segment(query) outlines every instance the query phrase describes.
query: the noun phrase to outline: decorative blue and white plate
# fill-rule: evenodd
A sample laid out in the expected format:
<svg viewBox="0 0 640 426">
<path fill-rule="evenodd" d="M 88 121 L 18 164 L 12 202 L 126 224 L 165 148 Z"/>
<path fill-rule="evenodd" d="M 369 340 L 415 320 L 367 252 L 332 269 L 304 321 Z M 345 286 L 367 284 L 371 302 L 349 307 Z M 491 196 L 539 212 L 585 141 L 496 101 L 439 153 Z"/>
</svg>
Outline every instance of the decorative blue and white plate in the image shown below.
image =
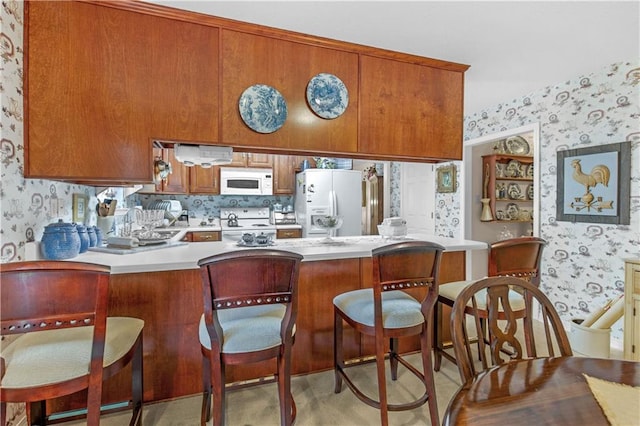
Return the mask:
<svg viewBox="0 0 640 426">
<path fill-rule="evenodd" d="M 306 93 L 307 101 L 311 109 L 320 117 L 326 119 L 333 119 L 338 117 L 343 114 L 347 107 L 349 102 L 348 90 L 344 84 L 337 76 L 326 73 L 320 73 L 313 77 L 308 83 Z"/>
<path fill-rule="evenodd" d="M 246 89 L 242 94 L 239 100 L 239 110 L 241 117 L 247 126 L 253 130 L 260 133 L 271 133 L 276 131 L 282 127 L 287 117 L 287 106 L 284 98 L 279 91 L 269 85 L 257 84 Z"/>
</svg>

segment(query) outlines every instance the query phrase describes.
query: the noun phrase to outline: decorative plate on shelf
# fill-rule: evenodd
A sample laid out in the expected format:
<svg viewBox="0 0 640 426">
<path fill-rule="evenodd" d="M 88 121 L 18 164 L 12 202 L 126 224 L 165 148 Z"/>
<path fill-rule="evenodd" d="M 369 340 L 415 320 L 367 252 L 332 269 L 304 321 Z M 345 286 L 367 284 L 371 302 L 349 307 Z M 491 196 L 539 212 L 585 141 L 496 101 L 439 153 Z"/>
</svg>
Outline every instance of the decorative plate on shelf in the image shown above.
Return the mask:
<svg viewBox="0 0 640 426">
<path fill-rule="evenodd" d="M 513 203 L 510 203 L 506 205 L 506 214 L 509 218 L 511 220 L 517 220 L 519 217 L 519 208 L 517 204 Z"/>
<path fill-rule="evenodd" d="M 533 179 L 534 177 L 534 168 L 533 164 L 529 164 L 526 169 L 526 174 L 524 175 L 528 178 Z"/>
<path fill-rule="evenodd" d="M 256 84 L 246 89 L 242 94 L 239 100 L 239 110 L 241 117 L 247 126 L 258 133 L 272 133 L 279 129 L 283 126 L 287 116 L 287 105 L 285 100 L 278 90 L 270 86 L 261 84 Z"/>
<path fill-rule="evenodd" d="M 508 195 L 509 199 L 516 200 L 523 199 L 524 197 L 521 192 L 521 189 L 519 185 L 515 183 L 510 183 L 508 189 Z"/>
<path fill-rule="evenodd" d="M 348 90 L 344 84 L 337 76 L 326 73 L 320 73 L 313 77 L 307 85 L 306 96 L 309 106 L 314 112 L 318 116 L 325 119 L 333 119 L 338 117 L 343 114 L 347 107 L 349 102 Z"/>
<path fill-rule="evenodd" d="M 510 160 L 505 169 L 505 176 L 510 177 L 519 177 L 520 169 L 520 162 L 516 160 Z"/>
<path fill-rule="evenodd" d="M 514 155 L 528 155 L 530 151 L 529 142 L 528 144 L 527 140 L 520 136 L 511 136 L 506 139 L 504 144 L 508 153 Z"/>
<path fill-rule="evenodd" d="M 534 187 L 531 183 L 527 188 L 527 196 L 528 200 L 533 200 L 534 198 Z"/>
</svg>

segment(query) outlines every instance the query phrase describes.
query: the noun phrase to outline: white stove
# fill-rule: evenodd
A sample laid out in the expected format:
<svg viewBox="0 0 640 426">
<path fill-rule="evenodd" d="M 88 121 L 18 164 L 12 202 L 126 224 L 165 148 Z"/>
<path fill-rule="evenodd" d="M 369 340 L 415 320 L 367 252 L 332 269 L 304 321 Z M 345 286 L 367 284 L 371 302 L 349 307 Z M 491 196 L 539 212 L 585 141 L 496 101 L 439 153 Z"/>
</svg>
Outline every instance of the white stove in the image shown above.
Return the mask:
<svg viewBox="0 0 640 426">
<path fill-rule="evenodd" d="M 220 221 L 222 241 L 237 242 L 241 240 L 242 234 L 247 233 L 253 233 L 257 235 L 263 233 L 268 236 L 274 241 L 276 237 L 276 229 L 275 225 L 270 223 L 270 211 L 269 207 L 252 207 L 250 208 L 234 207 L 221 208 L 220 215 Z"/>
</svg>

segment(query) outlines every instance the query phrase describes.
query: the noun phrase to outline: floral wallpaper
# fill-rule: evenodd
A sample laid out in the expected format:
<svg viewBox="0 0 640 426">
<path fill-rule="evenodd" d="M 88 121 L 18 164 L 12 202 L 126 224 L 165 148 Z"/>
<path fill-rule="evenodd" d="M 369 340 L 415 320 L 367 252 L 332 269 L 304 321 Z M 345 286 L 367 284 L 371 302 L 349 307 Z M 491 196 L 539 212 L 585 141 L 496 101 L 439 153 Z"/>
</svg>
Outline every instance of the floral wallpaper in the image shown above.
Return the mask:
<svg viewBox="0 0 640 426">
<path fill-rule="evenodd" d="M 632 61 L 615 63 L 590 74 L 583 75 L 466 117 L 464 123 L 464 139 L 469 140 L 533 123 L 540 123 L 540 220 L 540 236 L 548 241 L 542 260 L 541 286 L 552 301 L 563 319 L 582 318 L 624 291 L 624 258 L 640 258 L 640 63 L 637 58 Z M 557 168 L 557 151 L 623 142 L 631 141 L 631 172 L 630 225 L 606 225 L 591 223 L 576 223 L 556 221 Z M 440 213 L 438 228 L 457 227 L 460 221 L 454 222 L 456 210 L 451 209 L 451 215 Z M 622 340 L 622 319 L 612 327 L 612 337 Z"/>
</svg>

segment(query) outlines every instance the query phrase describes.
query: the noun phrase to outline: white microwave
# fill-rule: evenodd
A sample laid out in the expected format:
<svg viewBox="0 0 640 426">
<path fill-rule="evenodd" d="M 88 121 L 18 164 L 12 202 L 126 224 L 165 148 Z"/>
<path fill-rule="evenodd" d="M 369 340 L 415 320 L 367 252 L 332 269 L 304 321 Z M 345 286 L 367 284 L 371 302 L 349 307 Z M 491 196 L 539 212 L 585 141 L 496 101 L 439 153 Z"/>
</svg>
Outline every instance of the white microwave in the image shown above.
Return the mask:
<svg viewBox="0 0 640 426">
<path fill-rule="evenodd" d="M 230 167 L 220 167 L 220 195 L 273 195 L 273 169 L 252 168 Z"/>
</svg>

